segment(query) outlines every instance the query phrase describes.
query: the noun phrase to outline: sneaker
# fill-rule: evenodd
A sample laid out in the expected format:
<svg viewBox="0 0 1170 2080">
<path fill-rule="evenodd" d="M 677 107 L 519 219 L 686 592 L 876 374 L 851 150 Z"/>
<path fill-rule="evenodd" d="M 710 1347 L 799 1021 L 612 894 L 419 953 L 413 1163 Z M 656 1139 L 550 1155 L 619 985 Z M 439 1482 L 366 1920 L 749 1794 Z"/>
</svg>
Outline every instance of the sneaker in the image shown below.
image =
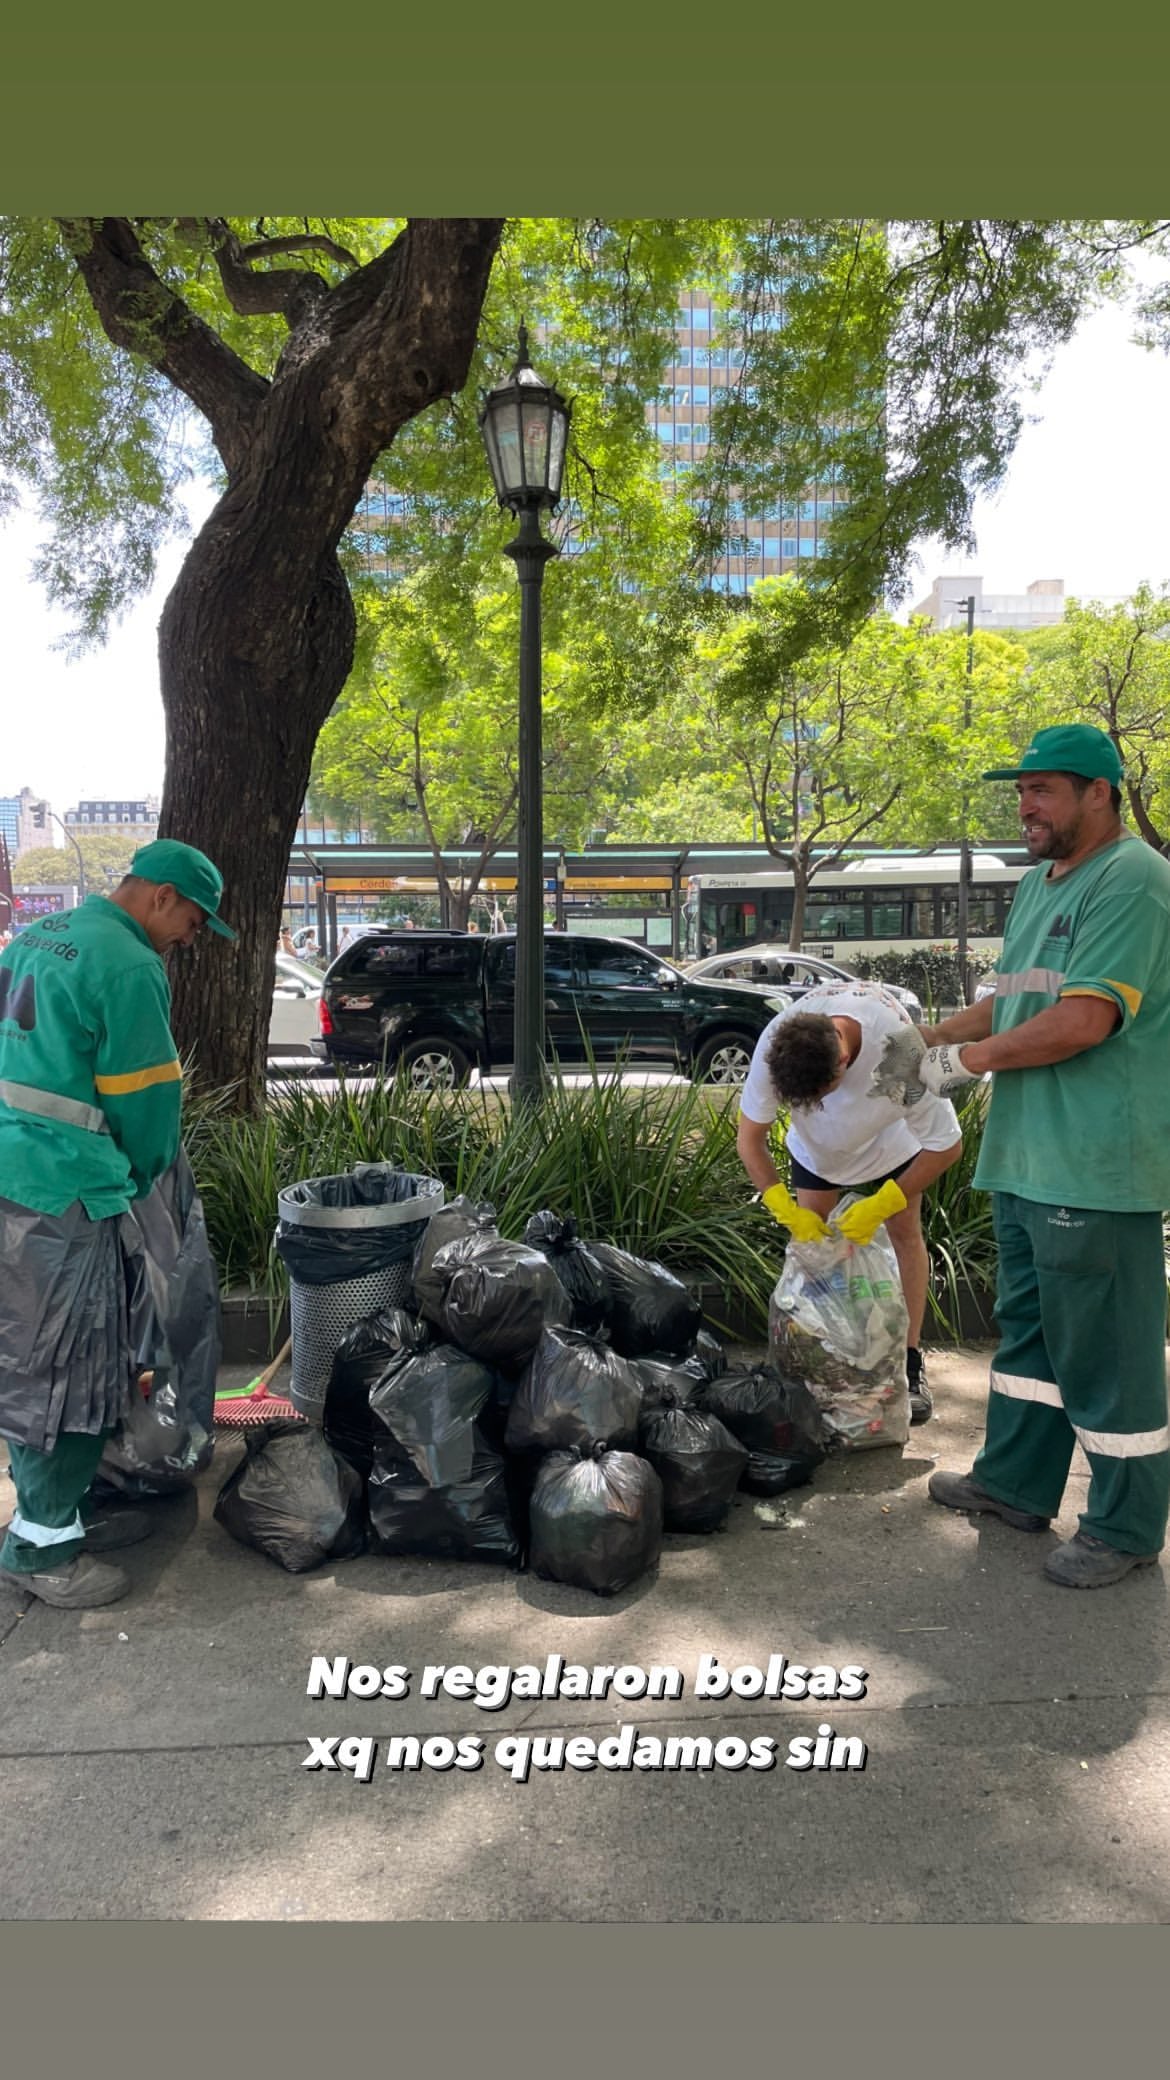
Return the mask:
<svg viewBox="0 0 1170 2080">
<path fill-rule="evenodd" d="M 103 1606 L 117 1601 L 129 1591 L 129 1579 L 121 1570 L 89 1559 L 83 1554 L 58 1570 L 29 1573 L 0 1568 L 0 1583 L 11 1589 L 31 1595 L 50 1606 L 68 1610 Z"/>
<path fill-rule="evenodd" d="M 923 1423 L 929 1419 L 933 1412 L 933 1400 L 928 1386 L 923 1355 L 920 1349 L 907 1348 L 907 1371 L 909 1391 L 910 1419 L 912 1426 Z"/>
<path fill-rule="evenodd" d="M 146 1512 L 116 1506 L 91 1514 L 90 1507 L 83 1507 L 82 1512 L 86 1552 L 92 1554 L 123 1549 L 141 1542 L 152 1535 L 155 1526 Z"/>
<path fill-rule="evenodd" d="M 1117 1549 L 1089 1534 L 1079 1530 L 1070 1540 L 1056 1548 L 1045 1560 L 1043 1571 L 1046 1577 L 1062 1586 L 1089 1589 L 1112 1584 L 1134 1569 L 1155 1564 L 1160 1553 L 1136 1554 Z"/>
<path fill-rule="evenodd" d="M 987 1494 L 969 1476 L 936 1471 L 928 1480 L 928 1492 L 932 1500 L 948 1508 L 968 1513 L 993 1513 L 1017 1530 L 1038 1534 L 1049 1529 L 1051 1519 L 1019 1510 Z"/>
</svg>

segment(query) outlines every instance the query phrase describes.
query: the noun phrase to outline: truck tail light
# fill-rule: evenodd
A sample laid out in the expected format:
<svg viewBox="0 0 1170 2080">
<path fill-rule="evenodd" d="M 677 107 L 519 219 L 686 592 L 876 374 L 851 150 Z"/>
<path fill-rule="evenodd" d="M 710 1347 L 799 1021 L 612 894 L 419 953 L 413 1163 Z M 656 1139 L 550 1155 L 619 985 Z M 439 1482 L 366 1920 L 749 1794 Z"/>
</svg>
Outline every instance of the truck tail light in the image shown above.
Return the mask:
<svg viewBox="0 0 1170 2080">
<path fill-rule="evenodd" d="M 330 1037 L 334 1032 L 333 1020 L 323 993 L 318 1001 L 318 1009 L 319 1029 L 322 1037 Z"/>
</svg>

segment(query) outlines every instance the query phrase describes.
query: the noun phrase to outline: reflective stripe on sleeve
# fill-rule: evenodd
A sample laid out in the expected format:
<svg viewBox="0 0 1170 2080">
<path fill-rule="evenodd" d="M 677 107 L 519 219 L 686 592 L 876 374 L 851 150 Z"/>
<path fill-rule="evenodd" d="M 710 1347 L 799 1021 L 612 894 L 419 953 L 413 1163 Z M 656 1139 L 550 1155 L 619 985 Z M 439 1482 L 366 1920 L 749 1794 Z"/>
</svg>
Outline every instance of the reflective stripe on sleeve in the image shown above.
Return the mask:
<svg viewBox="0 0 1170 2080">
<path fill-rule="evenodd" d="M 108 1096 L 119 1096 L 133 1094 L 161 1083 L 182 1080 L 181 1062 L 176 1058 L 170 1061 L 139 1071 L 110 1076 L 95 1076 L 95 1087 L 100 1094 Z"/>
<path fill-rule="evenodd" d="M 1157 1455 L 1170 1450 L 1170 1428 L 1164 1426 L 1160 1429 L 1137 1433 L 1105 1433 L 1093 1431 L 1074 1425 L 1077 1437 L 1086 1452 L 1115 1459 L 1126 1459 Z"/>
<path fill-rule="evenodd" d="M 24 1517 L 19 1510 L 13 1514 L 8 1527 L 14 1535 L 37 1547 L 47 1547 L 68 1542 L 84 1536 L 84 1530 L 79 1511 L 71 1525 L 64 1527 L 48 1527 L 34 1523 Z"/>
<path fill-rule="evenodd" d="M 1033 968 L 1027 970 L 1007 973 L 999 972 L 995 979 L 995 992 L 997 996 L 1011 996 L 1028 993 L 1044 994 L 1056 997 L 1065 981 L 1064 972 L 1043 968 Z"/>
<path fill-rule="evenodd" d="M 999 1372 L 993 1369 L 990 1375 L 991 1390 L 1011 1398 L 1040 1404 L 1063 1410 L 1063 1401 L 1059 1387 L 1054 1382 Z"/>
<path fill-rule="evenodd" d="M 0 1078 L 0 1098 L 13 1109 L 36 1116 L 60 1121 L 93 1133 L 109 1133 L 108 1123 L 100 1109 L 56 1093 Z"/>
</svg>

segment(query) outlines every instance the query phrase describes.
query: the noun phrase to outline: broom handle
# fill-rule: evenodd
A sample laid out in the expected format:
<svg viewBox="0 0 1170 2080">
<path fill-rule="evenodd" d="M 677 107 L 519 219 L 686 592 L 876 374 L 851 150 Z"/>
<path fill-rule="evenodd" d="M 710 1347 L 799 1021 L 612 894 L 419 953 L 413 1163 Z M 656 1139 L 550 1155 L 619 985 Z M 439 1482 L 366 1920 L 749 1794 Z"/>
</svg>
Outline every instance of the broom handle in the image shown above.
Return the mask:
<svg viewBox="0 0 1170 2080">
<path fill-rule="evenodd" d="M 258 1378 L 253 1391 L 259 1396 L 268 1387 L 291 1353 L 292 1345 L 291 1333 L 276 1355 Z"/>
</svg>

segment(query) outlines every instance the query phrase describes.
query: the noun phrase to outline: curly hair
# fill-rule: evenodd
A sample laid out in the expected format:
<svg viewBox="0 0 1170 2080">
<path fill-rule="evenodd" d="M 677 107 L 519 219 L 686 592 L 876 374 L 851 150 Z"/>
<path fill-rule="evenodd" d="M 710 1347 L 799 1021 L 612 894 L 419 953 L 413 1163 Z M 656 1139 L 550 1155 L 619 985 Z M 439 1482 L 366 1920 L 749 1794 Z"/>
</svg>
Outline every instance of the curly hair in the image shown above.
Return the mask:
<svg viewBox="0 0 1170 2080">
<path fill-rule="evenodd" d="M 766 1065 L 777 1096 L 791 1108 L 815 1108 L 836 1080 L 841 1067 L 841 1052 L 839 1035 L 830 1018 L 825 1014 L 797 1012 L 783 1021 L 773 1038 L 766 1055 Z"/>
</svg>

